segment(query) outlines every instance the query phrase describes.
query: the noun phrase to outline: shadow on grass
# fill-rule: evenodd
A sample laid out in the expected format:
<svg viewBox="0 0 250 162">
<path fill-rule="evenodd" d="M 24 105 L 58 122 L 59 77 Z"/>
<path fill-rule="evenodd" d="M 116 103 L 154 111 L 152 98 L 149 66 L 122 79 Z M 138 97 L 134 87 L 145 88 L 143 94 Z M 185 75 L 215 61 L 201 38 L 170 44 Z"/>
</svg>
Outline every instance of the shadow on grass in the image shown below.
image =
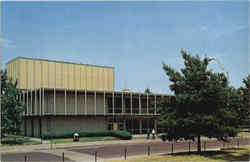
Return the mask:
<svg viewBox="0 0 250 162">
<path fill-rule="evenodd" d="M 249 161 L 250 157 L 250 150 L 246 148 L 230 148 L 226 149 L 218 151 L 207 151 L 199 153 L 197 152 L 190 152 L 175 153 L 171 155 L 173 156 L 182 156 L 197 155 L 205 157 L 212 160 L 218 160 L 235 161 Z M 164 154 L 160 156 L 165 156 L 170 154 Z"/>
</svg>

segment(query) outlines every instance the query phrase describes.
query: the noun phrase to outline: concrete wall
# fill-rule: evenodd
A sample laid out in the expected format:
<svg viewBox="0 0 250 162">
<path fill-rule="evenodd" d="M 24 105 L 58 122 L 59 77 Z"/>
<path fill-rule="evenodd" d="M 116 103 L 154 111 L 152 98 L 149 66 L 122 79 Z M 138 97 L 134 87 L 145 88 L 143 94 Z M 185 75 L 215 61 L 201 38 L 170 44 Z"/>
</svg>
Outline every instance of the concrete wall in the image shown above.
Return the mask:
<svg viewBox="0 0 250 162">
<path fill-rule="evenodd" d="M 17 58 L 8 63 L 6 66 L 7 71 L 7 75 L 14 80 L 18 80 L 18 88 L 26 89 L 43 88 L 55 88 L 80 89 L 95 90 L 99 90 L 114 91 L 114 68 L 110 67 L 99 66 L 82 64 L 78 64 L 45 60 L 39 59 Z"/>
<path fill-rule="evenodd" d="M 60 117 L 56 116 L 58 117 L 42 117 L 41 122 L 41 126 L 42 126 L 41 130 L 42 134 L 49 131 L 58 132 L 72 131 L 81 130 L 104 130 L 106 129 L 105 120 L 103 117 L 96 118 L 82 117 L 71 117 L 73 116 L 67 117 Z M 26 127 L 27 131 L 27 136 L 32 136 L 32 133 L 35 137 L 40 137 L 40 129 L 39 118 L 32 118 L 34 119 L 28 118 L 26 122 L 27 123 Z M 24 123 L 23 122 L 22 129 L 22 135 L 26 134 L 25 133 Z M 32 129 L 32 122 L 32 120 L 34 124 L 33 129 Z M 32 130 L 33 130 L 33 134 L 32 131 Z"/>
<path fill-rule="evenodd" d="M 105 120 L 103 119 L 86 119 L 85 117 L 79 118 L 81 117 L 61 117 L 59 118 L 52 118 L 51 121 L 52 119 L 51 125 L 52 123 L 52 129 L 58 131 L 58 132 L 62 131 L 66 131 L 83 130 L 105 130 Z"/>
</svg>

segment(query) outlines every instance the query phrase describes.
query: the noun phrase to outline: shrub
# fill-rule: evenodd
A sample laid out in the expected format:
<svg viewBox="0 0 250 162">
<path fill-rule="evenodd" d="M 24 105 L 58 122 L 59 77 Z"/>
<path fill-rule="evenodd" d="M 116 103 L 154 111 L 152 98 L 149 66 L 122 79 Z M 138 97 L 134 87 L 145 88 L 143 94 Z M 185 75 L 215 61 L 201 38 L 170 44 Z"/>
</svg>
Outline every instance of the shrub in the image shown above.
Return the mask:
<svg viewBox="0 0 250 162">
<path fill-rule="evenodd" d="M 111 131 L 111 136 L 120 138 L 121 139 L 127 140 L 132 139 L 132 137 L 131 133 L 130 133 L 126 131 Z"/>
<path fill-rule="evenodd" d="M 106 136 L 110 136 L 119 138 L 123 140 L 127 140 L 132 139 L 132 134 L 126 131 L 117 131 L 103 130 L 101 131 L 76 131 L 58 132 L 47 132 L 42 135 L 42 139 L 60 138 L 72 138 L 74 133 L 78 133 L 80 137 L 95 137 Z"/>
<path fill-rule="evenodd" d="M 25 143 L 25 142 L 29 142 L 31 140 L 29 138 L 25 137 L 12 136 L 8 136 L 8 137 L 3 138 L 1 142 L 2 144 L 17 145 L 21 145 Z"/>
</svg>

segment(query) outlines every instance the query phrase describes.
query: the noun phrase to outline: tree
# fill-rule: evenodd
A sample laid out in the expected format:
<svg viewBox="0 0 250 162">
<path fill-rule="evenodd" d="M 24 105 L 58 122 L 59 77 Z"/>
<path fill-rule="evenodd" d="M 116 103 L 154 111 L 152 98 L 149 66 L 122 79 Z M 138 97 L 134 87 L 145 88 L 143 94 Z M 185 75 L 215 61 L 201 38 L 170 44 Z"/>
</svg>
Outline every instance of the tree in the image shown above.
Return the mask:
<svg viewBox="0 0 250 162">
<path fill-rule="evenodd" d="M 237 91 L 238 95 L 240 95 L 240 106 L 237 107 L 238 117 L 240 124 L 244 127 L 249 127 L 250 112 L 249 108 L 250 102 L 249 96 L 250 88 L 250 75 L 247 76 L 247 77 L 243 79 L 243 82 L 244 86 L 240 87 Z"/>
<path fill-rule="evenodd" d="M 152 93 L 150 89 L 151 88 L 146 88 L 145 91 L 145 93 L 151 94 Z"/>
<path fill-rule="evenodd" d="M 210 70 L 208 70 L 208 63 L 213 60 L 206 57 L 202 59 L 198 56 L 192 56 L 183 50 L 181 50 L 182 56 L 184 60 L 184 68 L 182 68 L 180 72 L 163 63 L 163 68 L 171 82 L 170 89 L 174 92 L 174 96 L 168 101 L 164 101 L 158 104 L 159 112 L 161 114 L 159 122 L 161 127 L 165 128 L 166 132 L 164 132 L 163 139 L 174 140 L 183 139 L 187 140 L 188 139 L 195 140 L 197 137 L 197 148 L 198 152 L 201 152 L 201 145 L 200 140 L 201 136 L 205 136 L 211 138 L 213 137 L 222 140 L 226 141 L 228 136 L 232 137 L 236 136 L 238 132 L 236 120 L 236 113 L 228 107 L 228 100 L 230 89 L 226 76 L 222 73 L 214 73 Z"/>
<path fill-rule="evenodd" d="M 21 92 L 18 88 L 17 90 L 17 80 L 14 84 L 12 81 L 12 80 L 7 78 L 6 71 L 4 72 L 2 72 L 1 81 L 1 108 L 2 106 L 1 113 L 1 135 L 8 134 L 16 134 L 20 133 L 21 129 L 20 127 L 22 122 L 22 113 L 24 110 L 24 106 L 20 100 L 20 96 L 19 98 Z"/>
</svg>

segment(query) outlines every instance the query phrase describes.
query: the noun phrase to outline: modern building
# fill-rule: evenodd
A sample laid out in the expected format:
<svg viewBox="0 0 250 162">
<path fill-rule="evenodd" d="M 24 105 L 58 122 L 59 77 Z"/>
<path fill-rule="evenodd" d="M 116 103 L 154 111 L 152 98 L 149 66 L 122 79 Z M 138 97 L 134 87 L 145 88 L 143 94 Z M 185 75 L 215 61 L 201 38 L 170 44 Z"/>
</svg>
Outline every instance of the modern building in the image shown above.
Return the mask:
<svg viewBox="0 0 250 162">
<path fill-rule="evenodd" d="M 157 120 L 158 116 L 156 102 L 165 99 L 170 99 L 171 95 L 141 93 L 130 91 L 114 91 L 114 67 L 90 65 L 40 59 L 34 59 L 21 57 L 17 57 L 7 63 L 6 68 L 8 77 L 18 81 L 18 88 L 22 90 L 21 99 L 25 106 L 23 130 L 23 134 L 29 136 L 40 136 L 45 132 L 60 132 L 70 130 L 105 130 L 112 129 L 127 130 L 133 133 L 144 133 L 148 129 L 157 128 Z"/>
</svg>

